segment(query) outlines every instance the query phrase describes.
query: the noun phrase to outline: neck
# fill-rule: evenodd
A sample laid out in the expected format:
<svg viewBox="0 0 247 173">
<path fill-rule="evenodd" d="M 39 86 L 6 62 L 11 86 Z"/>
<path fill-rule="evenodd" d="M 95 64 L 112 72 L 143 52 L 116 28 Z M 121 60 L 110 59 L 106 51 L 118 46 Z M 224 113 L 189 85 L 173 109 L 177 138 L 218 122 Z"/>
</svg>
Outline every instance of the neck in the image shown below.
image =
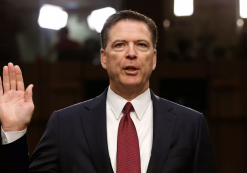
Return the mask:
<svg viewBox="0 0 247 173">
<path fill-rule="evenodd" d="M 110 84 L 110 86 L 111 90 L 128 101 L 131 101 L 132 100 L 144 92 L 149 88 L 149 83 L 147 86 L 143 87 L 139 87 L 139 88 L 136 86 L 126 86 L 128 87 L 124 86 L 125 87 L 114 86 Z"/>
</svg>

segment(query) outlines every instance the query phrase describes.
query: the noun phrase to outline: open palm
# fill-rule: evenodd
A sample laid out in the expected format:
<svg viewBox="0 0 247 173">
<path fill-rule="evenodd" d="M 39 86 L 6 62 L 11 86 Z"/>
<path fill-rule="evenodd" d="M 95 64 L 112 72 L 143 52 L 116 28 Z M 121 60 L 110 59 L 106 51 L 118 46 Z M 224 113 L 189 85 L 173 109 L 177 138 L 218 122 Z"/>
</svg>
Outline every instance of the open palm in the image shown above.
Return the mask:
<svg viewBox="0 0 247 173">
<path fill-rule="evenodd" d="M 23 130 L 27 127 L 30 122 L 33 113 L 34 107 L 33 101 L 32 98 L 32 91 L 33 85 L 29 85 L 25 91 L 25 89 L 21 70 L 20 70 L 19 66 L 15 66 L 14 67 L 12 63 L 7 64 L 9 65 L 3 68 L 3 85 L 0 77 L 0 120 L 4 131 L 18 131 Z"/>
</svg>

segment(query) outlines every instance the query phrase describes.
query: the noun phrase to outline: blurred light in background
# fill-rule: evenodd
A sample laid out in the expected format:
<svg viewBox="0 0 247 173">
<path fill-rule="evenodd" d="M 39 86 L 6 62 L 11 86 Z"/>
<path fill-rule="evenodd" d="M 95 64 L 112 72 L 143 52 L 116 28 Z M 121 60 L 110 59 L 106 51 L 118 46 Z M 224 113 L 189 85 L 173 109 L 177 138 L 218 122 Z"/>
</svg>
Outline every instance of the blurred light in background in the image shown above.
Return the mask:
<svg viewBox="0 0 247 173">
<path fill-rule="evenodd" d="M 163 22 L 163 25 L 167 30 L 170 26 L 170 21 L 167 19 L 166 18 Z"/>
<path fill-rule="evenodd" d="M 238 19 L 237 21 L 237 25 L 238 27 L 242 27 L 244 24 L 244 20 L 242 19 Z"/>
<path fill-rule="evenodd" d="M 247 0 L 241 0 L 239 1 L 240 9 L 240 16 L 243 18 L 247 18 Z"/>
<path fill-rule="evenodd" d="M 193 13 L 194 9 L 193 0 L 174 0 L 174 14 L 177 16 L 191 16 Z"/>
<path fill-rule="evenodd" d="M 61 7 L 47 4 L 45 4 L 41 7 L 38 20 L 38 23 L 40 27 L 49 29 L 58 30 L 66 26 L 68 17 L 68 15 Z"/>
<path fill-rule="evenodd" d="M 110 7 L 105 7 L 107 8 L 104 8 L 92 11 L 90 15 L 87 17 L 87 21 L 90 29 L 93 30 L 98 31 L 96 32 L 100 33 L 102 29 L 105 22 L 109 16 L 117 12 L 116 11 L 115 9 Z"/>
</svg>

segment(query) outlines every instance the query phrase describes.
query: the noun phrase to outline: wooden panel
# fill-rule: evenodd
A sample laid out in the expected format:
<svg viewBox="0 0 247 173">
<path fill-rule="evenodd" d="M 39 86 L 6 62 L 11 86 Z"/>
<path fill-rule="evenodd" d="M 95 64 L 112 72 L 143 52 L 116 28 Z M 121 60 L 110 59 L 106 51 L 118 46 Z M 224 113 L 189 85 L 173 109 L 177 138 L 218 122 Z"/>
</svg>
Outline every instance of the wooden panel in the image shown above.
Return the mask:
<svg viewBox="0 0 247 173">
<path fill-rule="evenodd" d="M 82 69 L 83 71 L 83 79 L 86 80 L 93 80 L 108 79 L 108 75 L 106 70 L 101 67 L 103 66 L 99 65 L 96 65 L 98 66 L 91 64 L 84 64 Z"/>
<path fill-rule="evenodd" d="M 196 63 L 180 62 L 176 62 L 167 61 L 160 63 L 158 62 L 156 69 L 153 72 L 153 76 L 156 76 L 160 78 L 205 78 L 209 76 L 210 74 L 210 64 L 206 63 Z"/>
<path fill-rule="evenodd" d="M 221 90 L 223 91 L 217 90 L 211 90 L 211 114 L 212 117 L 217 118 L 221 117 L 222 118 L 230 118 L 228 117 L 234 118 L 238 118 L 243 117 L 242 101 L 241 92 L 237 90 Z"/>
<path fill-rule="evenodd" d="M 220 124 L 218 135 L 218 142 L 220 147 L 217 152 L 218 153 L 217 157 L 219 169 L 221 173 L 234 173 L 232 172 L 240 173 L 244 173 L 244 166 L 245 168 L 244 157 L 245 150 L 244 141 L 244 128 L 242 123 L 241 122 L 237 123 L 227 122 L 229 123 Z"/>
<path fill-rule="evenodd" d="M 242 103 L 243 107 L 244 111 L 243 109 L 245 117 L 247 117 L 247 67 L 246 69 L 247 65 L 247 60 L 243 60 L 242 65 L 242 75 L 243 73 L 242 81 L 243 79 L 242 86 L 243 98 Z"/>
<path fill-rule="evenodd" d="M 75 93 L 67 92 L 53 92 L 50 98 L 51 111 L 59 110 L 77 103 L 82 102 L 82 97 L 80 93 L 81 92 L 73 92 Z"/>
<path fill-rule="evenodd" d="M 50 64 L 50 68 L 46 69 L 50 71 L 50 75 L 51 83 L 65 83 L 73 81 L 79 81 L 81 80 L 82 72 L 82 67 L 81 63 L 73 62 L 62 62 L 60 63 L 56 63 Z"/>
<path fill-rule="evenodd" d="M 230 60 L 226 60 L 216 61 L 213 63 L 212 64 L 212 79 L 219 79 L 230 80 L 234 79 L 234 81 L 237 80 L 241 80 L 242 73 L 241 68 L 241 61 L 234 59 Z"/>
</svg>

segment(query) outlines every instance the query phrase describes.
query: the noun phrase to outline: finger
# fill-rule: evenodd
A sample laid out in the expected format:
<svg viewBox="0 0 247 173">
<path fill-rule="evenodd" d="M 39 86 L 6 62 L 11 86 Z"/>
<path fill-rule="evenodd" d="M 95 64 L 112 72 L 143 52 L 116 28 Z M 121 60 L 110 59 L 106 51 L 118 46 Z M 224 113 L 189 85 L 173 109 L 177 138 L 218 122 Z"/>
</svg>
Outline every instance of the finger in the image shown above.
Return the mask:
<svg viewBox="0 0 247 173">
<path fill-rule="evenodd" d="M 4 95 L 3 94 L 3 90 L 1 76 L 0 78 L 0 96 Z"/>
<path fill-rule="evenodd" d="M 16 65 L 15 67 L 14 65 L 14 68 L 16 76 L 17 90 L 18 91 L 24 91 L 24 85 L 22 73 L 20 67 Z"/>
<path fill-rule="evenodd" d="M 16 90 L 16 76 L 13 64 L 12 63 L 8 63 L 8 71 L 9 73 L 10 87 L 11 90 Z"/>
<path fill-rule="evenodd" d="M 9 76 L 8 71 L 8 67 L 6 66 L 4 66 L 3 71 L 3 82 L 4 92 L 6 92 L 10 90 Z"/>
<path fill-rule="evenodd" d="M 25 100 L 27 102 L 31 102 L 32 100 L 32 90 L 34 86 L 34 84 L 33 86 L 32 84 L 28 86 L 25 92 L 25 96 L 24 94 Z"/>
</svg>

